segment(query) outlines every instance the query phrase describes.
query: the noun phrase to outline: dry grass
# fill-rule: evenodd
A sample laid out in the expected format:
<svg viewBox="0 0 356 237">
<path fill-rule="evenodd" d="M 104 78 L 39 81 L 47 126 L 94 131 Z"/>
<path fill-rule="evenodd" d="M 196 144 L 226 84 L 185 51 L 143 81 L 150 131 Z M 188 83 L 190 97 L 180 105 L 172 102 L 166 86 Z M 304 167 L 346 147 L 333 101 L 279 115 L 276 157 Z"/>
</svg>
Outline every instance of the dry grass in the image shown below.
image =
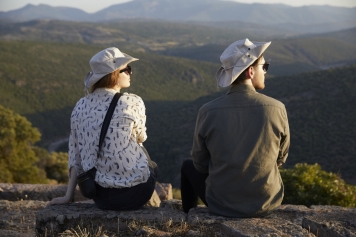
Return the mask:
<svg viewBox="0 0 356 237">
<path fill-rule="evenodd" d="M 84 228 L 78 225 L 76 228 L 74 228 L 65 231 L 58 236 L 63 237 L 89 237 L 93 236 L 98 237 L 108 236 L 107 233 L 107 231 L 103 231 L 101 226 L 96 229 L 90 228 Z"/>
<path fill-rule="evenodd" d="M 153 223 L 145 221 L 135 220 L 127 223 L 127 227 L 124 231 L 119 229 L 115 232 L 105 231 L 101 226 L 97 227 L 91 226 L 83 226 L 79 225 L 74 228 L 65 231 L 59 234 L 60 237 L 120 237 L 137 236 L 146 237 L 163 236 L 176 237 L 187 236 L 216 237 L 220 236 L 219 230 L 212 226 L 205 226 L 202 224 L 197 225 L 195 228 L 187 224 L 187 222 L 183 221 L 179 223 L 174 223 L 171 218 L 167 221 L 163 221 L 158 223 Z M 45 235 L 45 237 L 53 237 L 53 235 Z"/>
</svg>

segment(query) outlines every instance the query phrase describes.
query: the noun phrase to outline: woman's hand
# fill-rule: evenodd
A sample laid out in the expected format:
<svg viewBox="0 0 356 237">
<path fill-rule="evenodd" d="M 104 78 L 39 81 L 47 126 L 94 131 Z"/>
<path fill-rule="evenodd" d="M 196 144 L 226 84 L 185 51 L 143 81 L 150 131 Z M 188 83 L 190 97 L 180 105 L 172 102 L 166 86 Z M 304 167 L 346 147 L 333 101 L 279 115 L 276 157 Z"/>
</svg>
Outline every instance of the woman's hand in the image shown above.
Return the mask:
<svg viewBox="0 0 356 237">
<path fill-rule="evenodd" d="M 53 199 L 48 203 L 47 203 L 46 207 L 51 205 L 60 204 L 66 204 L 70 203 L 71 199 L 69 196 L 69 198 L 66 196 L 62 197 L 58 197 Z"/>
<path fill-rule="evenodd" d="M 73 167 L 71 167 L 70 172 L 69 182 L 68 183 L 66 195 L 64 197 L 60 197 L 52 199 L 46 206 L 48 206 L 56 204 L 66 204 L 70 203 L 74 195 L 75 188 L 77 184 L 77 176 L 76 169 Z"/>
</svg>

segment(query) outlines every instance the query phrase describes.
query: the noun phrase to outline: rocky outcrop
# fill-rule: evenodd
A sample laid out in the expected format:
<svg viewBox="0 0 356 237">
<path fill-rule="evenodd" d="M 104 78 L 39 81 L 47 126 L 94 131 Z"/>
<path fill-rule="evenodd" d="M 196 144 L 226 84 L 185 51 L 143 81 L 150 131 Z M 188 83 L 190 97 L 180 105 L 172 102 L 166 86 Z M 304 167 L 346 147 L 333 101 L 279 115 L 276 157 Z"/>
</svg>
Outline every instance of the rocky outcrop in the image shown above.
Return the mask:
<svg viewBox="0 0 356 237">
<path fill-rule="evenodd" d="M 151 199 L 143 208 L 135 211 L 105 211 L 97 208 L 91 200 L 82 199 L 79 189 L 76 194 L 76 202 L 65 205 L 58 205 L 46 207 L 47 202 L 55 197 L 64 195 L 67 186 L 39 185 L 0 184 L 0 199 L 9 199 L 0 201 L 0 236 L 35 236 L 56 236 L 77 227 L 105 230 L 112 234 L 111 236 L 216 236 L 264 236 L 268 237 L 277 236 L 338 236 L 356 237 L 356 209 L 336 206 L 314 206 L 308 207 L 300 205 L 283 205 L 277 210 L 266 217 L 241 219 L 237 218 L 228 218 L 211 214 L 205 206 L 200 206 L 191 210 L 187 215 L 182 210 L 181 201 L 176 199 L 166 200 L 161 199 L 170 198 L 171 186 L 165 184 L 159 185 Z"/>
<path fill-rule="evenodd" d="M 81 203 L 71 203 L 73 204 L 50 206 L 38 212 L 36 216 L 36 229 L 37 235 L 43 235 L 47 233 L 55 236 L 63 232 L 68 229 L 72 229 L 79 225 L 82 226 L 89 226 L 96 227 L 100 226 L 104 229 L 111 232 L 118 232 L 128 230 L 130 223 L 135 222 L 144 223 L 151 226 L 155 223 L 165 223 L 169 221 L 175 223 L 180 223 L 186 219 L 186 215 L 180 211 L 166 208 L 144 207 L 141 209 L 134 211 L 110 211 L 98 209 L 95 204 Z"/>
<path fill-rule="evenodd" d="M 160 200 L 168 200 L 173 199 L 172 185 L 169 183 L 156 183 L 156 188 L 155 188 L 159 196 Z"/>
<path fill-rule="evenodd" d="M 25 200 L 49 201 L 57 197 L 66 195 L 67 185 L 55 185 L 33 184 L 20 184 L 0 183 L 0 200 L 18 201 Z M 80 192 L 78 186 L 75 191 L 74 197 L 74 201 L 82 201 L 87 200 Z"/>
<path fill-rule="evenodd" d="M 0 237 L 31 237 L 35 236 L 36 213 L 40 210 L 43 210 L 45 207 L 47 202 L 41 201 L 32 200 L 16 201 L 0 200 Z"/>
<path fill-rule="evenodd" d="M 235 218 L 228 218 L 211 214 L 206 207 L 202 206 L 192 209 L 187 215 L 181 211 L 181 201 L 173 199 L 161 202 L 161 208 L 149 207 L 145 207 L 136 211 L 104 211 L 97 208 L 94 204 L 82 203 L 75 203 L 67 205 L 60 205 L 47 207 L 37 212 L 36 219 L 36 227 L 37 235 L 41 236 L 45 233 L 50 233 L 54 235 L 61 233 L 78 225 L 87 226 L 100 226 L 104 229 L 114 233 L 119 233 L 126 230 L 132 222 L 146 223 L 146 227 L 156 224 L 164 225 L 168 222 L 172 225 L 178 225 L 181 223 L 186 222 L 190 227 L 189 235 L 193 235 L 202 236 L 204 229 L 209 230 L 204 236 L 303 236 L 338 236 L 342 237 L 347 236 L 356 236 L 356 209 L 333 206 L 312 206 L 310 209 L 304 206 L 284 205 L 274 212 L 267 216 L 262 218 L 249 218 L 245 219 Z M 209 233 L 213 235 L 205 235 Z"/>
<path fill-rule="evenodd" d="M 34 184 L 18 184 L 0 183 L 0 200 L 19 201 L 24 200 L 28 200 L 49 201 L 56 197 L 64 196 L 67 189 L 67 185 L 56 185 Z M 167 200 L 172 199 L 172 188 L 171 184 L 167 183 L 157 183 L 156 190 L 151 199 L 148 206 L 154 206 L 159 207 L 161 200 Z M 83 197 L 77 185 L 75 192 L 73 200 L 75 202 L 88 200 L 87 198 Z"/>
</svg>

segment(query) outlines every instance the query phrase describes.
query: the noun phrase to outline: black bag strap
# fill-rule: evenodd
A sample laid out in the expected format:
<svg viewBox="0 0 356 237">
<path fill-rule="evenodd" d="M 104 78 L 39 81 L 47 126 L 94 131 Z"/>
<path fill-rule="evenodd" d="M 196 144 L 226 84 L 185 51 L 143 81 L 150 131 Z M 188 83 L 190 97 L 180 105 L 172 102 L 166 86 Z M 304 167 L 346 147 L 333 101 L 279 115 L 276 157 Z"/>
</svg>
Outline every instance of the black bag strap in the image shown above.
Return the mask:
<svg viewBox="0 0 356 237">
<path fill-rule="evenodd" d="M 98 158 L 99 156 L 100 150 L 105 137 L 114 111 L 118 101 L 122 94 L 120 93 L 116 93 L 113 98 L 111 102 L 105 117 L 103 122 L 100 135 L 98 153 Z"/>
</svg>

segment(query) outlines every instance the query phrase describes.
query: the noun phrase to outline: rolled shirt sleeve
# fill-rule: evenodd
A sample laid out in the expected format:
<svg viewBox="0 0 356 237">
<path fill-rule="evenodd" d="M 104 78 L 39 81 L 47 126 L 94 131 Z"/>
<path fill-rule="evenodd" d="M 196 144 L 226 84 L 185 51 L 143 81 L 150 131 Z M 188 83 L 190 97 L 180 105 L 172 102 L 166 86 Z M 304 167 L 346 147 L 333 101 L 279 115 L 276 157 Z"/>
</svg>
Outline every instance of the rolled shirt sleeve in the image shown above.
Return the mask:
<svg viewBox="0 0 356 237">
<path fill-rule="evenodd" d="M 199 112 L 196 123 L 194 135 L 193 140 L 193 145 L 191 153 L 193 159 L 193 163 L 196 169 L 200 172 L 204 173 L 208 173 L 209 171 L 209 162 L 211 158 L 210 154 L 207 148 L 204 135 L 201 133 L 201 129 L 204 122 L 204 116 L 201 116 L 200 112 Z"/>
<path fill-rule="evenodd" d="M 137 143 L 142 143 L 147 139 L 146 126 L 145 127 L 146 122 L 145 107 L 143 100 L 139 97 L 137 103 L 137 112 L 135 116 L 135 120 L 133 130 L 136 136 Z"/>
<path fill-rule="evenodd" d="M 288 156 L 290 144 L 290 133 L 288 120 L 286 110 L 284 110 L 282 116 L 282 117 L 284 124 L 284 131 L 285 132 L 281 133 L 281 138 L 279 151 L 277 160 L 277 164 L 279 164 L 280 165 L 285 163 Z"/>
<path fill-rule="evenodd" d="M 84 172 L 84 171 L 81 165 L 80 150 L 79 152 L 78 139 L 76 130 L 76 126 L 77 120 L 76 121 L 77 111 L 77 106 L 76 106 L 73 111 L 71 117 L 71 130 L 69 138 L 68 149 L 68 164 L 69 174 L 70 176 L 70 171 L 73 166 L 76 170 L 78 175 Z M 77 105 L 81 103 L 79 101 Z"/>
</svg>

